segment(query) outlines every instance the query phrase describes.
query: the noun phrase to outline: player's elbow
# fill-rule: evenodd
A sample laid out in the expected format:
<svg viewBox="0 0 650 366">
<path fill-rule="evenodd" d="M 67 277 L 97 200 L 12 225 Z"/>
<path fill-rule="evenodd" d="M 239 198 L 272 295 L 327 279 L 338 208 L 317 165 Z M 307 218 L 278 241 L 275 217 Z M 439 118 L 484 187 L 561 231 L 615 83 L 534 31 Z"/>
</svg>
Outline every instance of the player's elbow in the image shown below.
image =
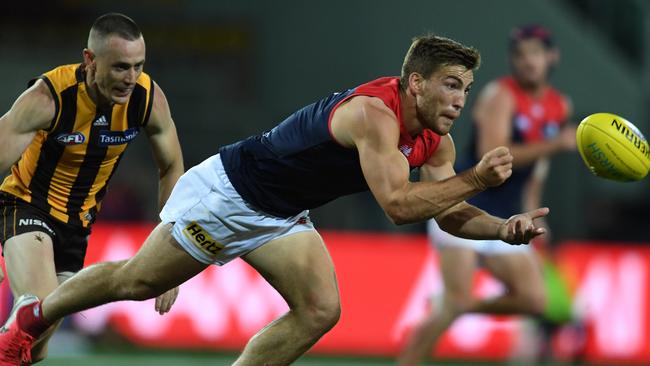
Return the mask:
<svg viewBox="0 0 650 366">
<path fill-rule="evenodd" d="M 387 216 L 392 223 L 396 225 L 402 225 L 412 223 L 414 222 L 411 211 L 408 206 L 401 202 L 396 200 L 397 201 L 390 202 L 384 209 Z"/>
<path fill-rule="evenodd" d="M 453 235 L 457 236 L 458 230 L 458 225 L 453 225 L 452 220 L 445 215 L 441 214 L 437 214 L 439 215 L 434 215 L 433 219 L 435 220 L 439 228 L 445 232 L 450 234 Z"/>
</svg>

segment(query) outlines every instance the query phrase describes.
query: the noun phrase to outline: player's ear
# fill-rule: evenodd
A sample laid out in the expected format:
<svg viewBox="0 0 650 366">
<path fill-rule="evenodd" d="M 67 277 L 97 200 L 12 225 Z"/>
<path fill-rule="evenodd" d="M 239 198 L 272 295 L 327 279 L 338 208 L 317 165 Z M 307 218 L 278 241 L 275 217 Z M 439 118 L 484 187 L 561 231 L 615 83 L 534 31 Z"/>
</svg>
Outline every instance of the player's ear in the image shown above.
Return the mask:
<svg viewBox="0 0 650 366">
<path fill-rule="evenodd" d="M 409 75 L 408 82 L 408 86 L 414 94 L 420 94 L 422 90 L 423 86 L 422 84 L 423 84 L 424 79 L 421 74 L 417 73 L 418 72 L 414 72 Z"/>
<path fill-rule="evenodd" d="M 95 57 L 95 55 L 93 51 L 87 48 L 84 48 L 83 52 L 82 50 L 83 61 L 84 59 L 84 64 L 87 66 L 91 65 L 94 61 Z"/>
</svg>

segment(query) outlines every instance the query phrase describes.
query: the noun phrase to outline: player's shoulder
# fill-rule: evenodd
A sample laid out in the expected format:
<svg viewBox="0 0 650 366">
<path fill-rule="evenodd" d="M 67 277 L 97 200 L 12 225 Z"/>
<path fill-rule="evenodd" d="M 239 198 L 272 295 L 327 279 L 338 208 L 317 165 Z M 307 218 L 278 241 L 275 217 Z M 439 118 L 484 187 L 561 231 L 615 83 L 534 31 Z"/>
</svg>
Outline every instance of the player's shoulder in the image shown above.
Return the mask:
<svg viewBox="0 0 650 366">
<path fill-rule="evenodd" d="M 374 120 L 378 118 L 385 119 L 395 119 L 397 118 L 394 111 L 386 105 L 384 101 L 379 97 L 373 96 L 358 95 L 351 98 L 350 103 L 350 107 L 356 110 L 356 112 L 361 113 L 362 117 L 367 120 Z"/>
<path fill-rule="evenodd" d="M 35 112 L 39 111 L 46 112 L 51 109 L 53 113 L 57 102 L 56 97 L 56 91 L 52 90 L 51 84 L 48 84 L 44 78 L 38 78 L 33 81 L 28 89 L 21 95 L 20 99 L 24 102 L 27 107 Z"/>
<path fill-rule="evenodd" d="M 11 108 L 10 113 L 15 121 L 20 124 L 22 131 L 32 131 L 43 130 L 49 128 L 55 116 L 58 102 L 43 79 L 38 79 L 26 90 L 21 94 Z"/>
<path fill-rule="evenodd" d="M 571 98 L 561 90 L 550 84 L 548 91 L 548 99 L 550 103 L 556 105 L 568 115 L 571 115 L 573 110 L 573 104 Z"/>
<path fill-rule="evenodd" d="M 345 145 L 354 145 L 356 141 L 364 139 L 374 139 L 380 136 L 393 136 L 396 140 L 399 136 L 399 126 L 396 115 L 379 98 L 367 96 L 354 96 L 337 108 L 332 117 L 330 125 L 331 133 L 335 136 L 336 140 Z"/>
<path fill-rule="evenodd" d="M 358 123 L 383 121 L 384 120 L 396 120 L 396 115 L 380 98 L 372 96 L 357 95 L 350 98 L 338 107 L 335 114 L 335 117 L 343 118 L 348 120 L 352 120 Z"/>
<path fill-rule="evenodd" d="M 152 116 L 154 116 L 154 119 L 157 119 L 156 115 L 157 116 L 161 113 L 165 116 L 169 115 L 170 111 L 168 110 L 170 109 L 168 101 L 165 94 L 159 84 L 152 80 L 151 81 L 151 86 L 150 95 L 152 106 Z"/>
<path fill-rule="evenodd" d="M 552 85 L 550 85 L 549 88 L 549 94 L 560 102 L 565 103 L 570 103 L 570 97 L 565 93 L 563 91 Z"/>
<path fill-rule="evenodd" d="M 42 74 L 39 78 L 32 80 L 33 82 L 39 79 L 44 80 L 52 90 L 54 92 L 60 92 L 82 82 L 84 76 L 82 66 L 81 64 L 67 64 L 58 66 Z"/>
</svg>

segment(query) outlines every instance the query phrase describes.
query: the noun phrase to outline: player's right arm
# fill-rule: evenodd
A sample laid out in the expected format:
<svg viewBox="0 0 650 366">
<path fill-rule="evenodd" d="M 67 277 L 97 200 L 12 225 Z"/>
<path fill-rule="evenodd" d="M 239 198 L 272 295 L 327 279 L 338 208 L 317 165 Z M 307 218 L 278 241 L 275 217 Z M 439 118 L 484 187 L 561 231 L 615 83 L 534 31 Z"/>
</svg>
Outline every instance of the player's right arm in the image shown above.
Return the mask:
<svg viewBox="0 0 650 366">
<path fill-rule="evenodd" d="M 523 144 L 512 142 L 512 119 L 515 113 L 515 101 L 510 91 L 498 82 L 494 81 L 487 85 L 480 94 L 473 109 L 473 117 L 476 123 L 477 131 L 477 155 L 481 156 L 487 152 L 499 146 L 507 146 L 514 157 L 513 164 L 514 168 L 530 165 L 540 158 L 550 156 L 560 151 L 571 150 L 575 148 L 575 126 L 565 126 L 557 137 L 549 140 Z"/>
<path fill-rule="evenodd" d="M 338 142 L 345 146 L 356 148 L 359 154 L 362 171 L 372 193 L 389 218 L 396 224 L 414 223 L 429 219 L 490 186 L 499 185 L 511 175 L 510 162 L 512 157 L 505 148 L 497 149 L 489 154 L 474 168 L 441 181 L 431 182 L 409 182 L 410 171 L 408 161 L 398 148 L 400 130 L 396 115 L 377 98 L 367 97 L 354 97 L 335 112 L 331 125 L 332 133 Z"/>
<path fill-rule="evenodd" d="M 49 127 L 55 115 L 55 103 L 52 94 L 44 81 L 39 79 L 36 83 L 20 95 L 14 103 L 10 110 L 0 118 L 0 173 L 4 172 L 13 164 L 18 160 L 24 151 L 31 142 L 35 134 L 38 130 L 45 129 Z"/>
</svg>

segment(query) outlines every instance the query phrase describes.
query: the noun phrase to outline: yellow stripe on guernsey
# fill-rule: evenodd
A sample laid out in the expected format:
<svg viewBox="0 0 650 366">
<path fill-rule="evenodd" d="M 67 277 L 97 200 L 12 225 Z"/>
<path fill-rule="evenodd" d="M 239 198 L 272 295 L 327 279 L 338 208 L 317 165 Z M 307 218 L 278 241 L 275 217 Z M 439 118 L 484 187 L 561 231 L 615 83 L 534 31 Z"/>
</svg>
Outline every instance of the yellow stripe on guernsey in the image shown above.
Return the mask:
<svg viewBox="0 0 650 366">
<path fill-rule="evenodd" d="M 106 187 L 127 146 L 140 133 L 140 128 L 146 125 L 151 112 L 153 97 L 153 82 L 146 73 L 141 74 L 127 104 L 108 107 L 98 107 L 89 96 L 83 70 L 79 63 L 59 67 L 46 73 L 40 77 L 48 86 L 55 100 L 55 116 L 47 130 L 39 131 L 20 159 L 11 169 L 11 174 L 3 182 L 0 189 L 30 203 L 67 224 L 86 227 L 93 222 L 106 191 Z"/>
</svg>

